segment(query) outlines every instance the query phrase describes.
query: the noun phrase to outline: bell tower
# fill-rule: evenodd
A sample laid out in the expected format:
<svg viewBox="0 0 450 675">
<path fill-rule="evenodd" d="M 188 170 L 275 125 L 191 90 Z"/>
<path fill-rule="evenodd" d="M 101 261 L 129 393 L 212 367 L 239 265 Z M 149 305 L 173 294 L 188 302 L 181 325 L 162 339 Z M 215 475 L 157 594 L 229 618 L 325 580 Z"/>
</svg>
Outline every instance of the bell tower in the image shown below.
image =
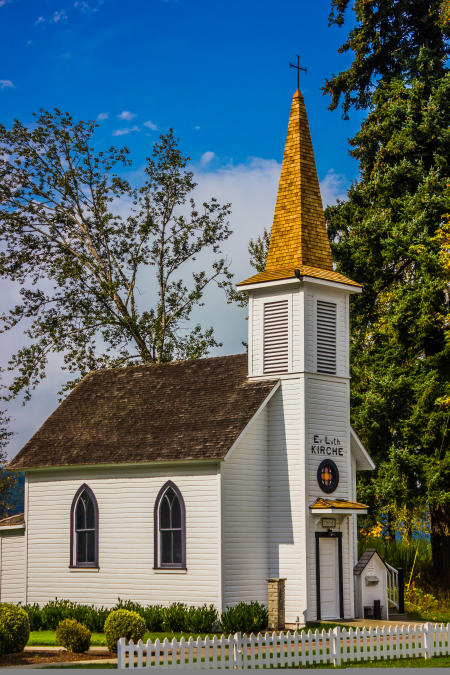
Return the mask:
<svg viewBox="0 0 450 675">
<path fill-rule="evenodd" d="M 356 498 L 356 466 L 351 450 L 349 371 L 349 295 L 361 292 L 361 285 L 334 270 L 326 227 L 307 115 L 302 94 L 297 90 L 293 96 L 269 249 L 265 270 L 237 284 L 239 289 L 248 293 L 249 304 L 248 375 L 250 379 L 277 379 L 281 381 L 279 391 L 269 404 L 270 564 L 269 576 L 286 578 L 286 620 L 293 623 L 299 614 L 302 619 L 354 617 L 353 582 L 352 568 L 356 560 L 356 515 L 345 508 L 329 521 L 335 524 L 333 531 L 325 529 L 323 513 L 334 513 L 327 500 L 341 500 L 345 505 Z M 329 582 L 325 589 L 323 561 L 331 554 L 335 562 Z"/>
<path fill-rule="evenodd" d="M 239 290 L 248 292 L 249 299 L 249 377 L 286 376 L 303 372 L 323 372 L 348 377 L 348 295 L 361 292 L 361 285 L 334 271 L 328 238 L 305 104 L 301 93 L 298 89 L 293 96 L 277 198 L 265 270 L 238 284 Z"/>
</svg>

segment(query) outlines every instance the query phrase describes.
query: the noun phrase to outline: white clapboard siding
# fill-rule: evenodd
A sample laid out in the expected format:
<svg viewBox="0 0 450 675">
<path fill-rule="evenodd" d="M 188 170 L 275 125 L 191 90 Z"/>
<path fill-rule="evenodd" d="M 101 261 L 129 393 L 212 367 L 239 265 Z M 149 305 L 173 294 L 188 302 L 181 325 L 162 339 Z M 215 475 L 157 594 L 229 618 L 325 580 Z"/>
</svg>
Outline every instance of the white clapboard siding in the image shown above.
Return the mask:
<svg viewBox="0 0 450 675">
<path fill-rule="evenodd" d="M 144 604 L 169 604 L 173 602 L 185 602 L 190 605 L 213 604 L 219 607 L 221 598 L 220 565 L 220 479 L 218 463 L 194 463 L 187 465 L 162 465 L 127 467 L 98 467 L 36 472 L 29 475 L 28 560 L 28 602 L 44 603 L 56 597 L 96 605 L 113 606 L 119 598 L 135 600 Z M 186 508 L 186 544 L 187 572 L 154 570 L 154 539 L 153 518 L 154 506 L 159 490 L 167 480 L 172 480 L 182 493 Z M 96 496 L 99 512 L 99 570 L 69 570 L 70 536 L 70 511 L 74 494 L 83 483 L 87 483 Z"/>
<path fill-rule="evenodd" d="M 17 603 L 25 601 L 25 540 L 24 531 L 17 531 L 13 532 L 2 532 L 0 538 L 0 552 L 1 556 L 0 571 L 0 601 L 4 602 Z"/>
<path fill-rule="evenodd" d="M 337 327 L 337 306 L 335 302 L 328 302 L 321 300 L 317 300 L 316 324 L 317 348 L 317 372 L 321 373 L 336 374 Z"/>
<path fill-rule="evenodd" d="M 353 495 L 353 487 L 350 452 L 349 385 L 348 381 L 316 375 L 311 375 L 306 378 L 306 452 L 307 506 L 311 505 L 318 497 L 352 499 Z M 342 531 L 344 617 L 354 616 L 353 570 L 355 553 L 354 546 L 353 520 L 349 517 L 337 519 L 336 531 Z M 316 619 L 316 575 L 315 532 L 323 529 L 318 519 L 310 518 L 307 559 L 308 571 L 308 620 Z M 339 472 L 339 485 L 333 493 L 327 494 L 320 489 L 317 480 L 317 472 L 319 464 L 328 457 L 337 465 Z M 325 439 L 339 438 L 342 455 L 313 454 L 312 450 L 317 434 L 321 439 L 326 454 L 328 446 Z"/>
<path fill-rule="evenodd" d="M 222 498 L 222 554 L 223 568 L 222 572 L 223 602 L 224 608 L 242 601 L 249 602 L 254 600 L 266 604 L 267 600 L 268 552 L 268 410 L 266 406 L 260 413 L 248 431 L 222 465 L 221 472 Z"/>
<path fill-rule="evenodd" d="M 246 669 L 294 668 L 307 665 L 326 664 L 338 667 L 347 662 L 388 660 L 405 656 L 431 658 L 436 655 L 450 655 L 450 624 L 427 624 L 419 626 L 386 627 L 349 629 L 337 627 L 331 630 L 270 633 L 251 635 L 237 633 L 233 635 L 209 638 L 169 639 L 134 643 L 121 638 L 118 642 L 118 668 L 182 668 L 190 667 L 233 670 Z"/>
<path fill-rule="evenodd" d="M 303 613 L 307 608 L 306 587 L 306 567 L 305 550 L 306 546 L 305 495 L 305 470 L 303 412 L 304 379 L 300 377 L 293 379 L 282 379 L 280 388 L 269 403 L 269 577 L 286 577 L 286 623 L 295 623 L 298 616 L 303 622 Z"/>
<path fill-rule="evenodd" d="M 279 373 L 286 373 L 289 369 L 289 303 L 287 299 L 264 303 L 264 374 Z"/>
</svg>

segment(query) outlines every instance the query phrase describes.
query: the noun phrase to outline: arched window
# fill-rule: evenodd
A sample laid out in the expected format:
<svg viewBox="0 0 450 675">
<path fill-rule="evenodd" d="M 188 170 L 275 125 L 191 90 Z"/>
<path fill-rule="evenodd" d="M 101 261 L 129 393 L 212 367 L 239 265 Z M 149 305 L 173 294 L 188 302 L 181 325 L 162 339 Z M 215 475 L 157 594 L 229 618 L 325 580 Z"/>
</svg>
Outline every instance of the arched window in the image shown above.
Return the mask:
<svg viewBox="0 0 450 675">
<path fill-rule="evenodd" d="M 154 539 L 155 549 L 154 568 L 186 568 L 186 554 L 185 507 L 183 498 L 180 491 L 172 481 L 168 481 L 160 491 L 155 503 L 154 520 L 155 534 Z"/>
<path fill-rule="evenodd" d="M 71 516 L 71 567 L 98 567 L 98 508 L 96 499 L 91 489 L 85 484 L 79 488 L 72 503 Z"/>
</svg>

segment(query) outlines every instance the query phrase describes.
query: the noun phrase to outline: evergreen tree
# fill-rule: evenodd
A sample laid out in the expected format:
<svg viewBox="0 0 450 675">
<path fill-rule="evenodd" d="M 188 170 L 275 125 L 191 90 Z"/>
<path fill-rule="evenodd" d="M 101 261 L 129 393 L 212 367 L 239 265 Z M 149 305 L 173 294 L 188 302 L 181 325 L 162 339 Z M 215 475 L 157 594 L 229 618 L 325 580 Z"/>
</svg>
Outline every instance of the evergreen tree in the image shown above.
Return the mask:
<svg viewBox="0 0 450 675">
<path fill-rule="evenodd" d="M 326 210 L 327 222 L 335 260 L 340 271 L 365 285 L 362 295 L 352 300 L 351 362 L 352 366 L 352 422 L 378 466 L 375 475 L 360 478 L 360 497 L 370 503 L 374 514 L 386 514 L 392 531 L 401 526 L 409 536 L 425 510 L 429 513 L 435 584 L 450 587 L 450 452 L 446 434 L 450 408 L 449 375 L 448 290 L 449 205 L 448 174 L 450 80 L 445 66 L 449 3 L 441 0 L 355 0 L 356 25 L 340 51 L 354 51 L 354 60 L 349 69 L 327 80 L 324 90 L 332 96 L 331 110 L 341 105 L 346 116 L 352 106 L 368 109 L 368 116 L 351 142 L 351 154 L 360 161 L 360 177 L 348 192 L 348 200 Z M 331 21 L 342 25 L 349 0 L 333 0 Z"/>
</svg>

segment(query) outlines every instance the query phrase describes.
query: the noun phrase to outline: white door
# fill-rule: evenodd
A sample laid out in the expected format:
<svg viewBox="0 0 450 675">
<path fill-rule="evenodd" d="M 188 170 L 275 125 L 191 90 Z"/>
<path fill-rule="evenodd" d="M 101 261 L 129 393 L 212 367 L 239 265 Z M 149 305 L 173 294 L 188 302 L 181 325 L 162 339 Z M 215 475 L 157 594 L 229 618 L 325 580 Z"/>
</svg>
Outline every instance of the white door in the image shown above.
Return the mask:
<svg viewBox="0 0 450 675">
<path fill-rule="evenodd" d="M 336 619 L 340 618 L 339 588 L 339 570 L 338 547 L 338 538 L 320 537 L 319 542 L 319 558 L 320 580 L 320 593 L 321 619 Z"/>
</svg>

